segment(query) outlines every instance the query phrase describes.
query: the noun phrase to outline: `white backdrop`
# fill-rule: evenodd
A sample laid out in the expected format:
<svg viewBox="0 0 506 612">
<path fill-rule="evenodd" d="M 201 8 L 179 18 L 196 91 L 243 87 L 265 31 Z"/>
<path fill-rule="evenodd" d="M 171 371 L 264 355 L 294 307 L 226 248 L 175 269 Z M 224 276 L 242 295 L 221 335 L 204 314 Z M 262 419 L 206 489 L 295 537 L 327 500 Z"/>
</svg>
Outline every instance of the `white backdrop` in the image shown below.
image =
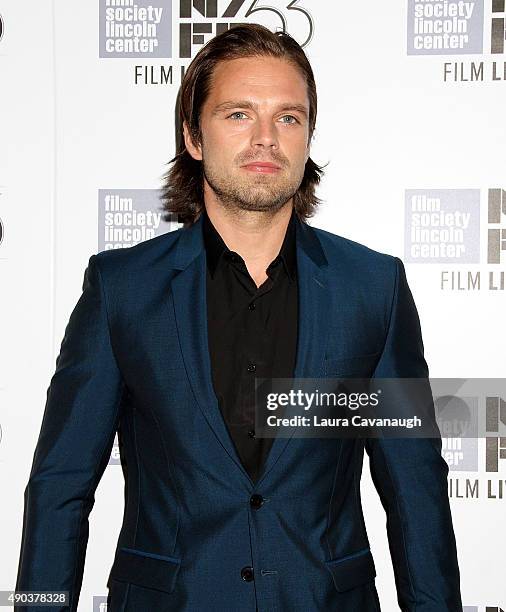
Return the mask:
<svg viewBox="0 0 506 612">
<path fill-rule="evenodd" d="M 0 181 L 0 282 L 3 289 L 0 305 L 0 479 L 4 491 L 0 527 L 0 591 L 14 588 L 21 536 L 23 496 L 42 419 L 47 389 L 67 320 L 80 294 L 88 256 L 108 246 L 104 240 L 104 199 L 107 194 L 130 194 L 135 210 L 156 210 L 155 192 L 174 152 L 174 111 L 181 71 L 191 59 L 179 56 L 181 24 L 207 24 L 206 41 L 215 34 L 217 22 L 254 21 L 278 30 L 284 17 L 287 29 L 301 44 L 313 32 L 305 50 L 313 66 L 320 98 L 312 158 L 319 164 L 330 162 L 318 193 L 324 201 L 312 224 L 402 258 L 419 312 L 431 377 L 506 377 L 505 293 L 499 282 L 506 267 L 506 241 L 495 262 L 487 261 L 488 241 L 506 237 L 506 196 L 499 190 L 505 187 L 506 97 L 504 39 L 504 2 L 489 0 L 460 3 L 446 0 L 336 3 L 300 0 L 290 8 L 288 0 L 245 2 L 232 20 L 201 15 L 195 8 L 190 18 L 179 17 L 184 0 L 137 0 L 136 5 L 163 7 L 163 19 L 155 36 L 161 56 L 106 57 L 102 0 L 0 0 L 2 35 L 0 39 L 1 134 Z M 498 455 L 498 470 L 487 472 L 483 438 L 463 469 L 451 465 L 451 503 L 458 546 L 463 600 L 467 612 L 495 611 L 506 607 L 506 584 L 504 572 L 506 485 L 506 450 Z M 96 493 L 79 611 L 105 610 L 106 583 L 123 514 L 123 483 L 116 447 Z M 473 212 L 472 225 L 462 239 L 465 253 L 460 259 L 413 261 L 410 250 L 411 190 L 438 199 L 442 211 L 455 207 Z M 370 479 L 366 461 L 362 487 L 365 518 L 377 569 L 377 587 L 384 611 L 398 610 L 385 528 L 385 515 Z M 461 25 L 449 17 L 444 26 L 459 28 L 469 36 L 460 48 L 432 49 L 436 40 L 415 38 L 415 11 L 461 5 Z M 504 195 L 500 219 L 489 221 L 488 203 Z M 160 83 L 160 67 L 172 68 L 172 82 Z M 468 273 L 481 275 L 480 289 L 467 285 Z M 261 9 L 245 17 L 251 5 L 277 7 L 278 13 Z M 466 495 L 466 483 L 479 483 L 478 495 Z M 460 273 L 459 285 L 441 281 Z M 217 2 L 219 16 L 230 2 Z M 201 46 L 196 38 L 190 52 L 194 55 Z M 173 229 L 161 224 L 157 234 Z M 136 80 L 136 72 L 151 78 Z"/>
</svg>

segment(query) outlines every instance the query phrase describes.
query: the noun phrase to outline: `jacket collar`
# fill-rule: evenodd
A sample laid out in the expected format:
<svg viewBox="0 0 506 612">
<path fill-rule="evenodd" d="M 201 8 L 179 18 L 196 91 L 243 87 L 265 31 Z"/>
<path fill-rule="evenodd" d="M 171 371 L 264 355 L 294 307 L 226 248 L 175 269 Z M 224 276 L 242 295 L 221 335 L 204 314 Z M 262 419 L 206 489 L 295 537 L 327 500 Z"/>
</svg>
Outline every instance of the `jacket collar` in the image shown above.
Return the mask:
<svg viewBox="0 0 506 612">
<path fill-rule="evenodd" d="M 207 264 L 211 277 L 213 277 L 222 257 L 226 254 L 231 254 L 236 252 L 230 250 L 217 230 L 212 223 L 206 211 L 202 212 L 202 227 L 204 244 L 206 251 Z M 279 257 L 283 263 L 290 280 L 294 280 L 296 276 L 296 254 L 295 231 L 295 213 L 293 209 L 279 254 L 274 261 Z"/>
<path fill-rule="evenodd" d="M 204 222 L 206 221 L 203 213 L 190 227 L 180 228 L 181 235 L 177 243 L 173 266 L 175 269 L 183 270 L 206 249 L 204 235 Z M 296 247 L 302 249 L 318 267 L 325 267 L 328 263 L 324 252 L 315 230 L 297 215 L 293 212 L 290 222 L 294 231 L 295 243 Z M 290 239 L 290 234 L 285 235 L 285 242 Z"/>
</svg>

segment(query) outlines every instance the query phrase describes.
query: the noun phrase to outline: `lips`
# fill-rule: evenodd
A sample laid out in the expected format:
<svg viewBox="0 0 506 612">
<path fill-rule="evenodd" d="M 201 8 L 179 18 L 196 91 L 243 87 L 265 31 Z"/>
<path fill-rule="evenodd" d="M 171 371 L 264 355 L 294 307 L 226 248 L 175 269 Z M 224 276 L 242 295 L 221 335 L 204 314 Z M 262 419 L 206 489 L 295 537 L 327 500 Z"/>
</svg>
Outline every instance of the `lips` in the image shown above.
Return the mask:
<svg viewBox="0 0 506 612">
<path fill-rule="evenodd" d="M 247 170 L 265 173 L 269 173 L 276 172 L 281 168 L 275 164 L 268 162 L 253 162 L 242 166 Z"/>
</svg>

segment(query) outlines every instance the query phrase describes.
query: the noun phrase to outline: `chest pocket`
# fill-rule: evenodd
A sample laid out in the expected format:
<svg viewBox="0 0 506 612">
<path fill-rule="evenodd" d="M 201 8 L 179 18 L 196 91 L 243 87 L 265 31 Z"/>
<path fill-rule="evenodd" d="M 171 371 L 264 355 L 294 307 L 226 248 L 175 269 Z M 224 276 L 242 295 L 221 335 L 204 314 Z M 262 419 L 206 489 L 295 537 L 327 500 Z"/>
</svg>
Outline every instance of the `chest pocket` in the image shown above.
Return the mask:
<svg viewBox="0 0 506 612">
<path fill-rule="evenodd" d="M 334 377 L 347 378 L 345 377 L 366 378 L 371 377 L 382 352 L 379 351 L 374 353 L 341 358 L 334 358 L 331 356 L 326 357 L 324 361 L 324 377 Z"/>
</svg>

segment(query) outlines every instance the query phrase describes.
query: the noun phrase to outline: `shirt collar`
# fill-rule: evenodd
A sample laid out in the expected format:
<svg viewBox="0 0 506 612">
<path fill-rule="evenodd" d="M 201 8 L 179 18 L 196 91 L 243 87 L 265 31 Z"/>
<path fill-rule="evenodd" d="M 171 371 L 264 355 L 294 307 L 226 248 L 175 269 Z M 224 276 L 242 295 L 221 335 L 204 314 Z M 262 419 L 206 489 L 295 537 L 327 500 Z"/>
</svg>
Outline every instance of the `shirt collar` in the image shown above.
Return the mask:
<svg viewBox="0 0 506 612">
<path fill-rule="evenodd" d="M 204 207 L 202 212 L 203 218 L 203 238 L 206 251 L 207 265 L 212 278 L 213 277 L 224 252 L 233 253 L 227 246 L 221 236 L 212 223 Z M 295 236 L 296 232 L 295 223 L 295 211 L 292 209 L 291 215 L 280 251 L 278 255 L 284 263 L 285 269 L 291 281 L 296 278 L 296 243 Z"/>
</svg>

